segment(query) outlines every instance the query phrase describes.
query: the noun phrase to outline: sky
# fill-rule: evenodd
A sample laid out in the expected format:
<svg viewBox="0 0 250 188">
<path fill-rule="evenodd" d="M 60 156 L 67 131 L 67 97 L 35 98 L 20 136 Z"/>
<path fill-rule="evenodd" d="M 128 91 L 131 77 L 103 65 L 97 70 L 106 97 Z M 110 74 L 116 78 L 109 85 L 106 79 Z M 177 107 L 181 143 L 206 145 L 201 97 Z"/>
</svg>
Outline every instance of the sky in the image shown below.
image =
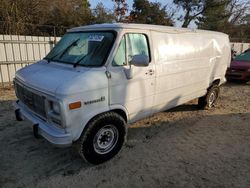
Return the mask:
<svg viewBox="0 0 250 188">
<path fill-rule="evenodd" d="M 114 2 L 111 0 L 89 0 L 89 2 L 91 6 L 91 8 L 95 8 L 98 3 L 101 2 L 102 2 L 107 9 L 112 9 L 114 6 Z M 167 4 L 169 8 L 173 7 L 175 8 L 173 4 L 173 0 L 148 0 L 151 2 L 158 2 L 162 4 L 162 5 L 166 5 Z M 125 2 L 127 2 L 129 7 L 128 7 L 130 11 L 132 9 L 133 1 L 134 0 L 128 0 Z M 175 25 L 176 27 L 180 27 L 182 23 L 182 22 L 179 21 L 175 18 Z M 189 27 L 192 28 L 196 28 L 196 25 L 192 22 Z M 184 11 L 180 10 L 175 17 L 178 17 L 178 16 Z"/>
</svg>

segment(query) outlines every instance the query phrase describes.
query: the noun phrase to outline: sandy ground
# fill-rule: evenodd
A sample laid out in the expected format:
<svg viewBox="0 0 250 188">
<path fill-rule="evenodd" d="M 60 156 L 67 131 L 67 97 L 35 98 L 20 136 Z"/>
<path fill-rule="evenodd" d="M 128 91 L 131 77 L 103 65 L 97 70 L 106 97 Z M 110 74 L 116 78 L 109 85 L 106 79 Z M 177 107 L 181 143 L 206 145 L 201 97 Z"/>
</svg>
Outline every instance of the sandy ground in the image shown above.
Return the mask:
<svg viewBox="0 0 250 188">
<path fill-rule="evenodd" d="M 84 163 L 77 155 L 72 148 L 57 149 L 42 139 L 37 140 L 33 137 L 31 127 L 25 122 L 16 122 L 13 113 L 12 102 L 16 99 L 13 90 L 0 90 L 0 187 L 110 187 L 208 187 L 250 187 L 250 84 L 229 83 L 222 87 L 220 98 L 217 105 L 213 110 L 203 111 L 196 109 L 196 100 L 168 111 L 160 113 L 130 126 L 128 134 L 128 140 L 120 153 L 113 159 L 104 164 L 94 166 Z"/>
</svg>

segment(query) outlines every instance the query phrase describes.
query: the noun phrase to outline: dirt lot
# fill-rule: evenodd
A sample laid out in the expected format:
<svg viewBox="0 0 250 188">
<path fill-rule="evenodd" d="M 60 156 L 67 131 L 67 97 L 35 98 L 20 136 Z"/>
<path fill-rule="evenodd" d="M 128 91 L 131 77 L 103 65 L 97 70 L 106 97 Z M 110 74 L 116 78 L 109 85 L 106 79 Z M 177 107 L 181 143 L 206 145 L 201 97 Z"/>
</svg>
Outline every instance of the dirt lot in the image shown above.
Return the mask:
<svg viewBox="0 0 250 188">
<path fill-rule="evenodd" d="M 104 164 L 97 166 L 88 165 L 81 160 L 72 148 L 59 149 L 52 146 L 44 140 L 33 138 L 31 127 L 25 122 L 16 122 L 13 113 L 12 103 L 16 99 L 13 90 L 0 90 L 0 187 L 107 187 L 250 187 L 250 85 L 233 83 L 222 86 L 220 99 L 215 109 L 207 111 L 196 110 L 196 100 L 169 111 L 158 114 L 130 126 L 127 142 L 121 152 L 112 160 Z"/>
</svg>

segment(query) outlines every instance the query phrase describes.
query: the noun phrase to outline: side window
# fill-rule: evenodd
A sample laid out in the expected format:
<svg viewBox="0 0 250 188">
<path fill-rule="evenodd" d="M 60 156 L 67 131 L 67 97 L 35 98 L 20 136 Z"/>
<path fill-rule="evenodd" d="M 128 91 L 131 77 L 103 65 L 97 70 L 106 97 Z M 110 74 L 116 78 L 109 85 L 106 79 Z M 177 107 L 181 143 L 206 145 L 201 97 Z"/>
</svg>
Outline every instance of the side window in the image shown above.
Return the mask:
<svg viewBox="0 0 250 188">
<path fill-rule="evenodd" d="M 113 66 L 122 66 L 127 64 L 126 61 L 126 49 L 125 38 L 124 35 L 119 45 L 118 49 L 114 58 L 113 63 L 112 61 Z"/>
<path fill-rule="evenodd" d="M 129 34 L 124 35 L 120 43 L 117 51 L 112 63 L 113 66 L 120 66 L 127 65 L 130 60 L 131 62 L 131 60 L 134 55 L 138 55 L 142 54 L 147 55 L 150 59 L 148 42 L 146 36 L 147 35 L 136 33 L 129 33 Z"/>
<path fill-rule="evenodd" d="M 126 35 L 127 47 L 128 45 L 127 50 L 128 51 L 127 53 L 128 61 L 132 61 L 131 60 L 134 55 L 138 55 L 142 54 L 146 55 L 150 58 L 149 54 L 149 50 L 148 43 L 146 36 L 143 34 L 136 34 L 132 33 L 134 34 L 128 34 Z"/>
</svg>

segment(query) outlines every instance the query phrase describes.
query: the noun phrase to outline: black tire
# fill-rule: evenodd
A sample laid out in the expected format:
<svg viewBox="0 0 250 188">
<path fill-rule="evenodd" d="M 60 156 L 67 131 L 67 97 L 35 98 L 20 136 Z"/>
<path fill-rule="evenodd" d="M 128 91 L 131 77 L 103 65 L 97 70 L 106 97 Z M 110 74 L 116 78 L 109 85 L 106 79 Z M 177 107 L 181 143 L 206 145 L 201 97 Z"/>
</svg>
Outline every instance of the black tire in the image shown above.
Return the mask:
<svg viewBox="0 0 250 188">
<path fill-rule="evenodd" d="M 99 164 L 105 162 L 113 157 L 119 152 L 123 145 L 126 139 L 127 126 L 125 120 L 121 116 L 114 112 L 108 112 L 97 116 L 88 124 L 86 129 L 78 141 L 77 146 L 78 151 L 81 157 L 88 162 L 92 164 Z M 104 150 L 105 144 L 109 146 Z"/>
<path fill-rule="evenodd" d="M 199 98 L 198 101 L 198 107 L 201 109 L 206 109 L 204 110 L 210 109 L 215 105 L 218 99 L 220 90 L 219 87 L 220 86 L 214 85 L 212 86 L 208 89 L 208 90 L 207 94 L 204 96 Z"/>
</svg>

